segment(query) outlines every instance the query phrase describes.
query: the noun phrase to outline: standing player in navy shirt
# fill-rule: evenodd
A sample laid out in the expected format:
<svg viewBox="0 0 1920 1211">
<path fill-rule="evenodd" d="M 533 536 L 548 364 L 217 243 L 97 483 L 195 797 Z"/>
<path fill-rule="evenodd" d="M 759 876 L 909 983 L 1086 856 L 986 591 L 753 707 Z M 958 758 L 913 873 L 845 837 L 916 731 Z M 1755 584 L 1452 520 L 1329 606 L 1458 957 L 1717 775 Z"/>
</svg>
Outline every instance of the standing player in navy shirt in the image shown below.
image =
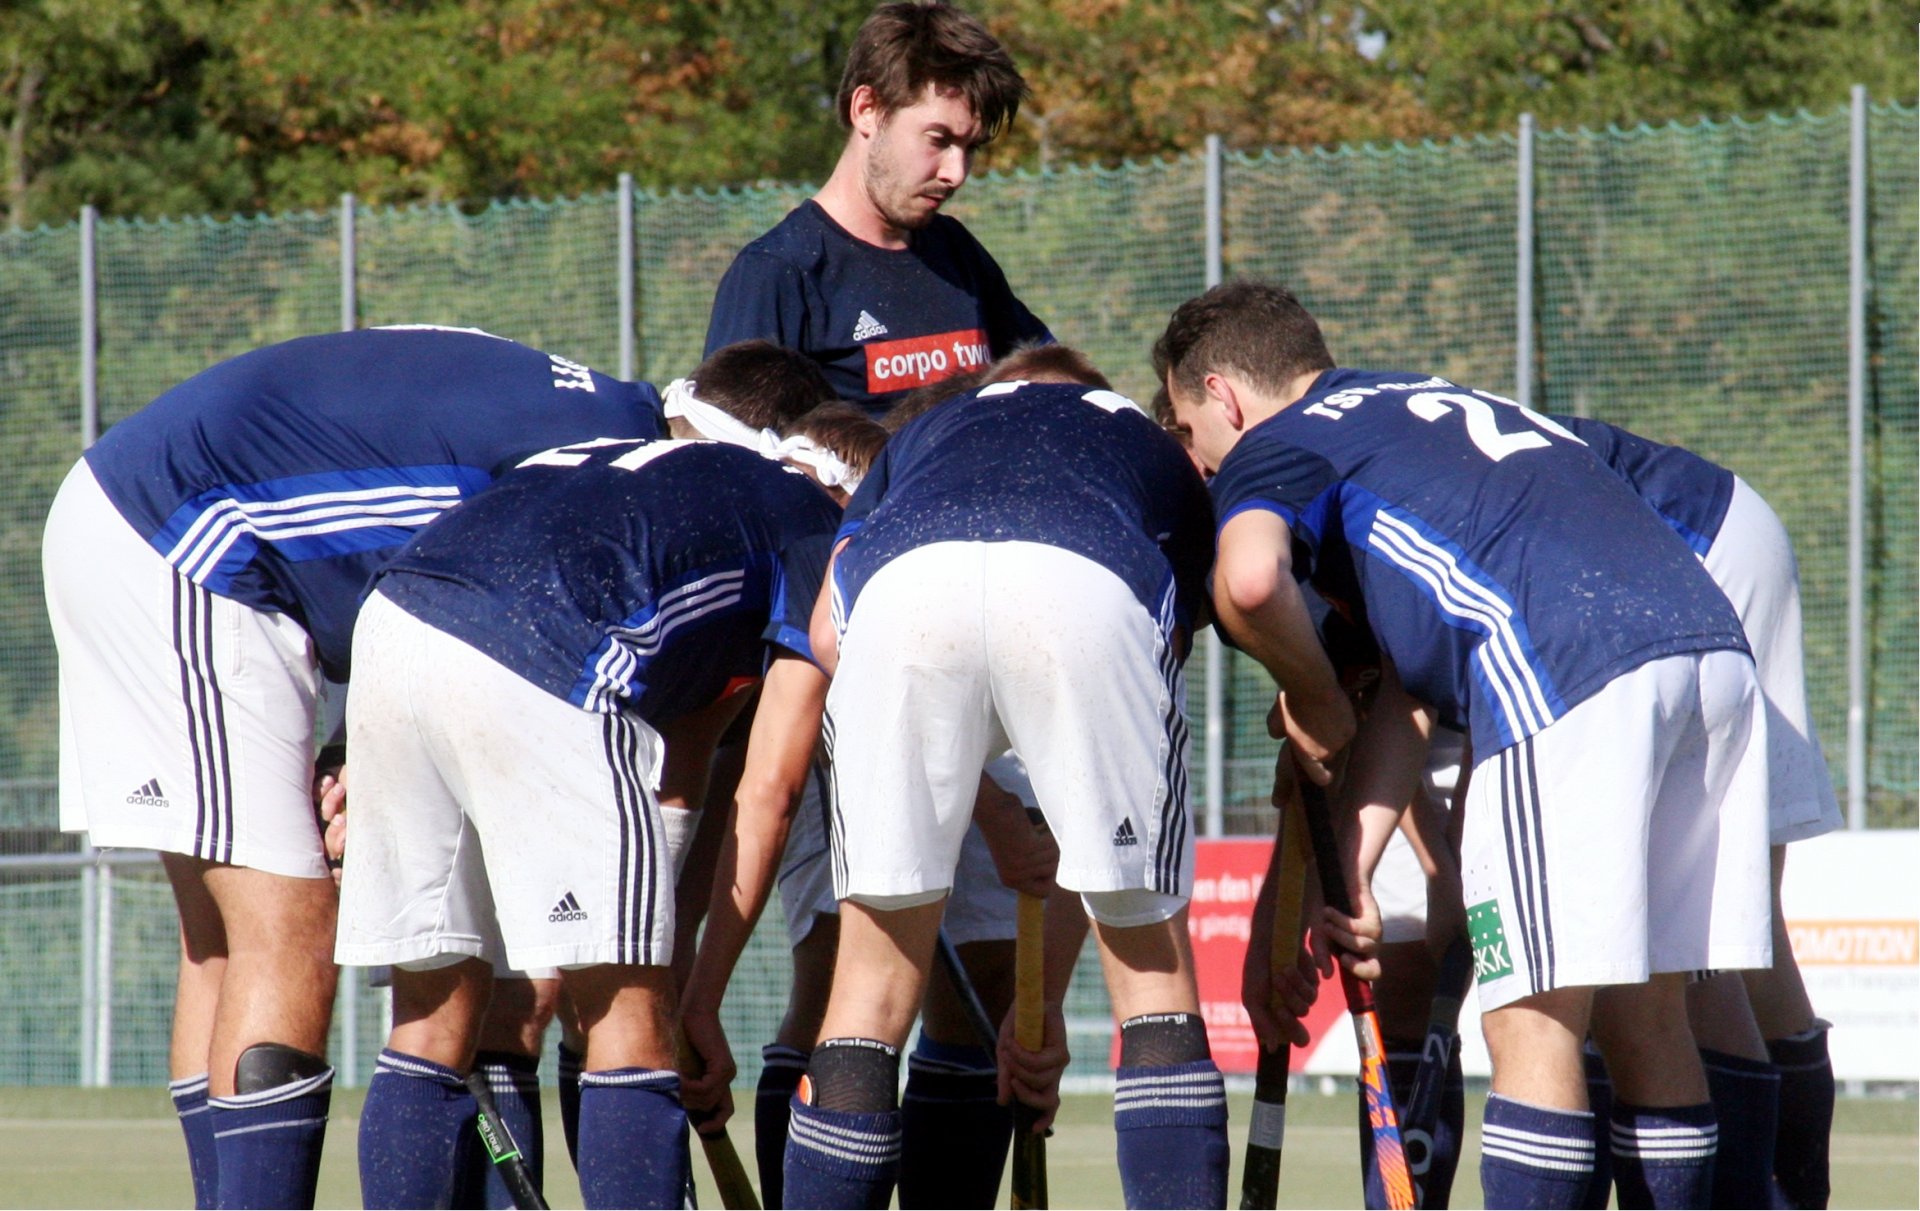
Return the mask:
<svg viewBox="0 0 1920 1211">
<path fill-rule="evenodd" d="M 945 3 L 907 2 L 880 5 L 856 34 L 838 92 L 838 113 L 849 137 L 833 173 L 821 190 L 739 254 L 718 287 L 706 341 L 707 352 L 743 339 L 764 338 L 804 351 L 820 363 L 839 396 L 879 414 L 913 388 L 987 365 L 1019 344 L 1050 341 L 1048 329 L 1016 298 L 994 259 L 959 222 L 938 210 L 969 176 L 973 154 L 1011 124 L 1027 89 L 1010 56 L 976 19 Z"/>
<path fill-rule="evenodd" d="M 1468 731 L 1477 761 L 1465 809 L 1463 880 L 1494 1082 L 1484 1127 L 1482 1179 L 1489 1206 L 1577 1206 L 1595 1163 L 1580 1047 L 1591 1025 L 1617 1082 L 1611 1136 L 1623 1203 L 1684 1206 L 1704 1203 L 1715 1150 L 1714 1112 L 1684 1012 L 1684 973 L 1702 969 L 1768 965 L 1765 715 L 1738 617 L 1684 542 L 1570 431 L 1496 397 L 1428 376 L 1335 370 L 1313 318 L 1284 289 L 1238 281 L 1179 307 L 1155 350 L 1155 364 L 1212 480 L 1220 527 L 1214 603 L 1225 630 L 1277 677 L 1287 733 L 1317 782 L 1357 727 L 1302 605 L 1296 576 L 1369 629 L 1382 653 L 1381 689 L 1355 744 L 1345 791 L 1358 816 L 1358 908 L 1388 831 L 1412 796 L 1433 721 Z"/>
<path fill-rule="evenodd" d="M 678 1206 L 689 1174 L 672 1024 L 675 853 L 659 808 L 664 798 L 700 803 L 712 747 L 744 700 L 737 687 L 765 678 L 740 793 L 746 811 L 765 795 L 784 813 L 806 781 L 826 679 L 810 661 L 807 627 L 840 509 L 808 475 L 728 444 L 599 438 L 539 454 L 394 557 L 368 598 L 355 644 L 364 669 L 349 698 L 354 810 L 337 954 L 342 963 L 395 965 L 395 1027 L 369 1095 L 362 1131 L 362 1189 L 369 1206 L 445 1205 L 471 1108 L 461 1095 L 496 969 L 558 967 L 586 1033 L 577 1161 L 590 1206 Z"/>
<path fill-rule="evenodd" d="M 663 431 L 659 398 L 650 386 L 613 381 L 576 363 L 476 331 L 410 328 L 307 337 L 239 356 L 184 382 L 109 430 L 67 477 L 51 510 L 44 543 L 48 604 L 61 661 L 62 827 L 88 830 L 97 846 L 159 849 L 177 900 L 184 939 L 169 1064 L 202 1206 L 310 1206 L 333 1077 L 323 1055 L 336 979 L 332 953 L 336 900 L 312 806 L 315 716 L 322 676 L 345 681 L 358 602 L 377 567 L 402 543 L 529 452 L 595 433 L 648 438 Z"/>
<path fill-rule="evenodd" d="M 849 505 L 823 608 L 815 610 L 814 644 L 835 670 L 826 723 L 834 770 L 832 846 L 842 928 L 832 996 L 793 1116 L 785 1171 L 789 1206 L 884 1206 L 896 1175 L 899 1141 L 898 1054 L 916 1014 L 982 765 L 1008 742 L 1026 758 L 1039 803 L 1059 843 L 1058 884 L 1078 892 L 1096 922 L 1123 1039 L 1116 1107 L 1122 1177 L 1130 1206 L 1221 1206 L 1226 1182 L 1225 1095 L 1198 1013 L 1185 921 L 1192 857 L 1180 668 L 1209 560 L 1209 510 L 1203 487 L 1179 448 L 1123 396 L 1081 385 L 995 383 L 921 417 L 897 434 Z"/>
</svg>

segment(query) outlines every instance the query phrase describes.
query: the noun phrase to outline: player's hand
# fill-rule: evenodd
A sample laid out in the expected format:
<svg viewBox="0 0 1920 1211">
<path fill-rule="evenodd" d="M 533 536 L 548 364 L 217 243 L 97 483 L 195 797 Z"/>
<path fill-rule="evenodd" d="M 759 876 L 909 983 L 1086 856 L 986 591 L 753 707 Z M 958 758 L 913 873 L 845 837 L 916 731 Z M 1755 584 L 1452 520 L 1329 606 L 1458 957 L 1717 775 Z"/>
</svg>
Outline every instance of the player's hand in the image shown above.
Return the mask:
<svg viewBox="0 0 1920 1211">
<path fill-rule="evenodd" d="M 313 787 L 316 806 L 319 812 L 323 830 L 323 845 L 334 882 L 338 885 L 342 878 L 347 826 L 346 806 L 347 790 L 347 768 L 343 765 L 334 770 L 317 774 Z"/>
<path fill-rule="evenodd" d="M 1060 1105 L 1060 1081 L 1069 1062 L 1064 1015 L 1061 1006 L 1048 1004 L 1045 1013 L 1043 1046 L 1037 1051 L 1030 1051 L 1020 1046 L 1015 1037 L 1014 1013 L 1010 1010 L 1002 1024 L 997 1045 L 998 1100 L 1003 1106 L 1015 1100 L 1035 1110 L 1034 1133 L 1045 1133 L 1051 1125 Z"/>
<path fill-rule="evenodd" d="M 975 817 L 994 863 L 999 880 L 1008 888 L 1044 899 L 1051 894 L 1059 859 L 1059 849 L 1050 832 L 1032 824 L 1020 799 L 983 778 L 975 810 Z"/>
<path fill-rule="evenodd" d="M 1340 964 L 1357 977 L 1371 981 L 1379 978 L 1381 971 L 1379 955 L 1383 939 L 1383 919 L 1379 908 L 1364 881 L 1356 881 L 1351 893 L 1355 911 L 1351 917 L 1331 907 L 1323 907 L 1320 916 L 1320 927 L 1327 942 L 1331 944 Z"/>
<path fill-rule="evenodd" d="M 1261 1049 L 1271 1051 L 1283 1045 L 1306 1046 L 1312 1041 L 1303 1021 L 1317 999 L 1318 979 L 1311 953 L 1303 946 L 1298 950 L 1295 962 L 1277 970 L 1269 965 L 1270 951 L 1249 946 L 1242 972 L 1242 1001 Z"/>
<path fill-rule="evenodd" d="M 1335 756 L 1344 750 L 1357 732 L 1357 719 L 1348 697 L 1335 686 L 1332 693 L 1322 696 L 1279 693 L 1269 711 L 1267 724 L 1270 736 L 1286 739 L 1303 772 L 1317 785 L 1326 786 L 1332 783 L 1336 774 Z"/>
<path fill-rule="evenodd" d="M 680 1057 L 681 1099 L 697 1132 L 710 1133 L 724 1127 L 734 1112 L 730 1086 L 738 1070 L 717 1014 L 689 1011 L 681 1020 L 684 1044 Z"/>
</svg>

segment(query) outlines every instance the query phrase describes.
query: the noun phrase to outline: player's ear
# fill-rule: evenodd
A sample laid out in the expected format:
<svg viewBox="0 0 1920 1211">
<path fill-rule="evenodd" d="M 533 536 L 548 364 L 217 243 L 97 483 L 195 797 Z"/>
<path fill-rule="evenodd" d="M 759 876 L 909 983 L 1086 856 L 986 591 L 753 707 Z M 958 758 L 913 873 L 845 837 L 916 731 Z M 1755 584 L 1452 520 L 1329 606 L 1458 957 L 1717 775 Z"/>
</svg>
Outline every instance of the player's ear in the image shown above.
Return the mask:
<svg viewBox="0 0 1920 1211">
<path fill-rule="evenodd" d="M 862 84 L 856 87 L 850 95 L 848 105 L 848 119 L 854 131 L 864 137 L 871 138 L 877 131 L 884 117 L 877 94 L 871 85 Z"/>
<path fill-rule="evenodd" d="M 1219 402 L 1223 410 L 1225 418 L 1236 432 L 1244 427 L 1245 415 L 1234 383 L 1226 375 L 1215 372 L 1207 374 L 1202 382 L 1208 397 Z"/>
</svg>

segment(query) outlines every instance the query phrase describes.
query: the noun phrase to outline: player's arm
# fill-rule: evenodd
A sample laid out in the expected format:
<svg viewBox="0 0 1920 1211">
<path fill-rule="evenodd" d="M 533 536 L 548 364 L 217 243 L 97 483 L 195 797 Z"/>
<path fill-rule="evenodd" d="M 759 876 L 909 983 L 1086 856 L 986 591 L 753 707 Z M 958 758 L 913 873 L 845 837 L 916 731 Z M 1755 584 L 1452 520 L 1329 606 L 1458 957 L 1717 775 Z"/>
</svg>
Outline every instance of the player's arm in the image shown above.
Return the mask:
<svg viewBox="0 0 1920 1211">
<path fill-rule="evenodd" d="M 1232 516 L 1220 533 L 1213 582 L 1215 618 L 1236 644 L 1266 668 L 1284 692 L 1284 729 L 1313 779 L 1324 786 L 1332 780 L 1326 763 L 1355 736 L 1355 714 L 1326 654 L 1292 572 L 1292 531 L 1283 517 L 1267 509 L 1246 509 Z"/>
<path fill-rule="evenodd" d="M 836 671 L 838 662 L 838 630 L 833 617 L 834 566 L 847 541 L 843 540 L 836 544 L 830 557 L 810 616 L 808 640 L 816 664 L 830 677 Z"/>
<path fill-rule="evenodd" d="M 736 1071 L 718 1016 L 726 987 L 774 886 L 794 808 L 806 785 L 818 737 L 828 681 L 819 668 L 804 658 L 784 652 L 771 661 L 749 738 L 746 761 L 735 797 L 733 827 L 719 854 L 706 927 L 688 982 L 683 1010 L 683 1031 L 701 1071 L 683 1075 L 684 1100 L 691 1109 L 729 1108 L 726 1094 Z"/>
</svg>

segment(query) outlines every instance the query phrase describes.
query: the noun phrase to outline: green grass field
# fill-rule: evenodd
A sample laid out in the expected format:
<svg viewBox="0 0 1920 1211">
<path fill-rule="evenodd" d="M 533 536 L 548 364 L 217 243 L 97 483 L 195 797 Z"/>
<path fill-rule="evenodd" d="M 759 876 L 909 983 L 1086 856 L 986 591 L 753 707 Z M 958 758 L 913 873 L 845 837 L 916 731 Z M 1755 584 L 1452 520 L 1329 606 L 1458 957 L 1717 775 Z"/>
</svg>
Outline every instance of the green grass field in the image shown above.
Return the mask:
<svg viewBox="0 0 1920 1211">
<path fill-rule="evenodd" d="M 190 1207 L 192 1202 L 180 1133 L 163 1090 L 142 1088 L 99 1090 L 0 1088 L 0 1172 L 7 1176 L 0 1204 L 11 1207 Z M 1838 1107 L 1832 1147 L 1833 1205 L 1840 1208 L 1919 1207 L 1920 1110 L 1913 1101 L 1853 1100 Z M 1358 1207 L 1353 1097 L 1296 1094 L 1290 1099 L 1288 1137 L 1280 1199 L 1282 1207 Z M 1052 1204 L 1059 1208 L 1120 1206 L 1120 1187 L 1114 1162 L 1109 1097 L 1089 1094 L 1069 1097 L 1048 1153 Z M 336 1092 L 332 1127 L 319 1190 L 320 1207 L 358 1207 L 359 1203 L 354 1147 L 361 1090 Z M 578 1187 L 563 1156 L 550 1170 L 547 1192 L 554 1207 L 580 1207 Z M 1453 1205 L 1478 1207 L 1477 1135 L 1471 1135 Z M 1247 1117 L 1248 1098 L 1233 1098 L 1231 1132 L 1237 1155 Z M 719 1206 L 701 1160 L 696 1157 L 702 1207 Z M 735 1127 L 735 1141 L 751 1169 L 750 1122 Z M 545 1116 L 558 1143 L 558 1107 L 550 1092 Z M 1479 1100 L 1469 1099 L 1469 1122 L 1478 1122 Z"/>
</svg>

